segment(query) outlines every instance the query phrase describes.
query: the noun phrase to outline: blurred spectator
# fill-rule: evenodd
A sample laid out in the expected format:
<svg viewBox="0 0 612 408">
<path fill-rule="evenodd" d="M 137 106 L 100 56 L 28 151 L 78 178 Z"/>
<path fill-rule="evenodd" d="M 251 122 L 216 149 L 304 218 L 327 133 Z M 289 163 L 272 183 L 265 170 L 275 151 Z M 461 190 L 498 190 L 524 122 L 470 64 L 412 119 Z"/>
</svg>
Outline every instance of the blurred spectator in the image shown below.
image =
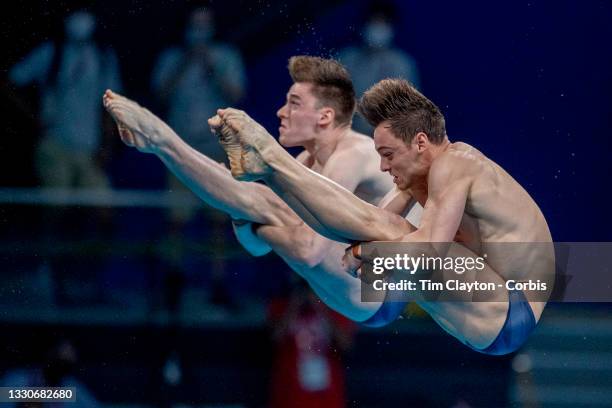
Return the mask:
<svg viewBox="0 0 612 408">
<path fill-rule="evenodd" d="M 273 334 L 276 345 L 275 361 L 273 366 L 270 408 L 292 408 L 310 407 L 333 408 L 346 406 L 345 387 L 345 376 L 342 355 L 351 345 L 354 326 L 352 322 L 326 307 L 306 285 L 302 284 L 294 290 L 288 301 L 275 301 L 270 304 L 269 316 L 273 329 Z"/>
<path fill-rule="evenodd" d="M 104 115 L 100 97 L 106 88 L 120 89 L 120 76 L 117 58 L 113 50 L 98 43 L 95 38 L 96 17 L 89 12 L 80 10 L 69 14 L 64 21 L 64 36 L 56 40 L 44 42 L 33 50 L 20 62 L 11 68 L 8 78 L 17 86 L 35 85 L 38 89 L 40 100 L 40 112 L 38 116 L 41 137 L 35 152 L 34 165 L 42 186 L 53 188 L 86 188 L 109 189 L 109 180 L 103 169 L 103 161 L 109 159 L 107 150 L 102 148 Z M 42 236 L 49 248 L 57 242 L 57 233 L 72 234 L 74 239 L 92 238 L 91 229 L 108 235 L 110 226 L 110 210 L 102 209 L 96 212 L 96 217 L 76 211 L 68 212 L 60 208 L 44 210 L 42 226 L 43 230 Z M 70 303 L 68 261 L 58 258 L 44 260 L 39 269 L 42 274 L 52 274 L 53 293 L 57 304 Z M 84 278 L 95 278 L 93 273 Z"/>
<path fill-rule="evenodd" d="M 75 187 L 106 188 L 110 182 L 98 163 L 102 134 L 102 114 L 101 95 L 106 88 L 120 89 L 119 69 L 116 54 L 109 48 L 105 48 L 94 42 L 95 17 L 87 11 L 79 11 L 69 15 L 65 21 L 65 36 L 61 40 L 44 42 L 30 53 L 10 70 L 9 79 L 18 86 L 37 84 L 40 90 L 40 120 L 43 134 L 36 152 L 35 165 L 43 187 Z"/>
<path fill-rule="evenodd" d="M 179 47 L 172 47 L 162 52 L 157 62 L 152 75 L 152 84 L 154 92 L 166 111 L 167 120 L 171 127 L 192 147 L 211 158 L 220 162 L 225 161 L 225 155 L 215 138 L 211 137 L 207 120 L 215 114 L 217 109 L 236 105 L 245 93 L 245 71 L 239 51 L 231 45 L 214 41 L 215 25 L 212 10 L 205 8 L 198 8 L 190 14 L 184 36 L 184 44 Z M 170 229 L 168 239 L 173 255 L 167 260 L 170 264 L 169 268 L 176 271 L 183 259 L 184 245 L 181 232 L 183 228 L 194 216 L 193 208 L 176 208 L 170 211 Z M 231 302 L 222 281 L 225 277 L 223 261 L 218 256 L 212 264 L 212 303 L 228 306 Z M 225 233 L 228 223 L 227 217 L 215 211 L 207 212 L 209 220 L 210 234 L 215 240 L 214 244 L 217 253 L 222 253 L 225 241 Z M 173 191 L 190 191 L 168 171 L 168 188 Z"/>
<path fill-rule="evenodd" d="M 224 161 L 225 156 L 215 138 L 211 138 L 207 120 L 216 113 L 217 108 L 235 106 L 243 97 L 245 89 L 245 72 L 241 56 L 238 50 L 231 45 L 214 41 L 215 31 L 214 15 L 210 9 L 198 8 L 191 13 L 184 35 L 184 44 L 179 47 L 172 47 L 163 51 L 158 60 L 152 75 L 152 84 L 154 92 L 165 108 L 168 123 L 188 144 L 208 156 L 220 162 Z"/>
<path fill-rule="evenodd" d="M 408 80 L 418 88 L 420 88 L 420 80 L 416 60 L 406 52 L 393 45 L 394 35 L 394 24 L 397 12 L 391 3 L 374 3 L 362 31 L 363 45 L 350 46 L 341 51 L 338 56 L 339 61 L 345 65 L 351 74 L 356 93 L 358 99 L 373 84 L 383 79 L 393 77 L 400 77 Z M 367 134 L 371 134 L 372 128 L 360 115 L 356 115 L 354 119 L 353 128 Z"/>
<path fill-rule="evenodd" d="M 53 346 L 47 355 L 45 360 L 39 367 L 31 368 L 18 368 L 10 370 L 0 380 L 0 386 L 5 387 L 21 388 L 26 387 L 75 387 L 76 401 L 61 403 L 56 402 L 48 403 L 32 403 L 31 406 L 60 408 L 63 407 L 80 408 L 99 407 L 100 405 L 84 384 L 77 380 L 74 375 L 78 366 L 77 352 L 73 344 L 70 341 L 64 340 Z M 4 407 L 15 407 L 20 406 L 18 403 L 6 402 L 1 404 Z"/>
</svg>

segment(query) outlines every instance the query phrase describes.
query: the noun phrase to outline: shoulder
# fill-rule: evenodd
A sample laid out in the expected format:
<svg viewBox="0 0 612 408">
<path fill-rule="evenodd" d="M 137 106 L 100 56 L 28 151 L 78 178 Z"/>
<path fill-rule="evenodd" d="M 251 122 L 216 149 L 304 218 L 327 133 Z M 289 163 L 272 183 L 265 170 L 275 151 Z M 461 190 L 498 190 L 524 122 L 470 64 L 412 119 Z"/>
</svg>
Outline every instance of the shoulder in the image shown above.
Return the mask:
<svg viewBox="0 0 612 408">
<path fill-rule="evenodd" d="M 351 147 L 358 150 L 366 152 L 375 152 L 374 141 L 370 136 L 351 130 L 349 136 L 342 141 L 342 147 Z"/>
<path fill-rule="evenodd" d="M 372 138 L 356 132 L 352 131 L 350 135 L 342 140 L 337 146 L 329 161 L 336 167 L 340 166 L 347 171 L 354 177 L 361 180 L 367 179 L 376 180 L 379 175 L 381 177 L 382 183 L 391 182 L 390 178 L 380 171 L 379 166 L 380 161 L 373 142 Z"/>
<path fill-rule="evenodd" d="M 338 145 L 334 153 L 334 156 L 341 157 L 351 160 L 359 160 L 361 161 L 377 155 L 372 138 L 360 133 L 353 131 L 351 131 L 350 135 L 342 140 Z"/>
<path fill-rule="evenodd" d="M 460 142 L 452 144 L 448 149 L 437 157 L 432 163 L 429 173 L 429 179 L 430 183 L 442 182 L 446 182 L 450 180 L 458 180 L 462 179 L 467 180 L 471 179 L 477 175 L 481 167 L 478 158 L 479 152 L 471 146 Z"/>
</svg>

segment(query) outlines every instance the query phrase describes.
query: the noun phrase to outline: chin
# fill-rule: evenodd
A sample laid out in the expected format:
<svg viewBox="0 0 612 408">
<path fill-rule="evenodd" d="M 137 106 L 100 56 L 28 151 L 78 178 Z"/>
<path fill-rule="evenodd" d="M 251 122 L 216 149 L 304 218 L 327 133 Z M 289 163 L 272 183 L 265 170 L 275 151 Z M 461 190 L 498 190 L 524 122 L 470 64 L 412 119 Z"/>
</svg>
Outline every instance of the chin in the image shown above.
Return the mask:
<svg viewBox="0 0 612 408">
<path fill-rule="evenodd" d="M 410 188 L 410 184 L 404 181 L 401 181 L 397 186 L 398 189 L 404 191 L 409 189 Z"/>
<path fill-rule="evenodd" d="M 285 137 L 281 135 L 279 138 L 279 143 L 284 147 L 292 147 L 301 146 L 301 144 L 300 143 Z"/>
<path fill-rule="evenodd" d="M 284 147 L 292 147 L 292 144 L 287 140 L 288 139 L 280 135 L 279 139 L 279 143 Z"/>
</svg>

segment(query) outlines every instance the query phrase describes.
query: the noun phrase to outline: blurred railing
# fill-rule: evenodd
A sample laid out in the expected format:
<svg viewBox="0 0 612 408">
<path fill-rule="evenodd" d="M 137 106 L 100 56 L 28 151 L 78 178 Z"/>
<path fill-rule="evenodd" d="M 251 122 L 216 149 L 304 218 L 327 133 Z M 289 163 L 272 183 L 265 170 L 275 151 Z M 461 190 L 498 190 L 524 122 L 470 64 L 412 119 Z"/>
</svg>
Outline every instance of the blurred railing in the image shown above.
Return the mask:
<svg viewBox="0 0 612 408">
<path fill-rule="evenodd" d="M 92 189 L 39 188 L 0 188 L 0 205 L 10 204 L 56 206 L 74 206 L 140 208 L 157 208 L 166 209 L 180 207 L 187 207 L 191 208 L 201 206 L 201 202 L 192 194 L 184 192 L 132 190 Z"/>
<path fill-rule="evenodd" d="M 286 268 L 275 258 L 252 259 L 233 239 L 229 219 L 221 230 L 209 228 L 209 218 L 215 210 L 207 208 L 200 212 L 179 231 L 171 231 L 166 213 L 173 208 L 196 208 L 205 206 L 192 193 L 163 191 L 28 188 L 0 188 L 0 206 L 3 216 L 0 222 L 0 267 L 3 277 L 0 283 L 0 321 L 11 322 L 90 323 L 131 324 L 143 322 L 165 324 L 178 321 L 187 326 L 227 325 L 261 325 L 264 320 L 264 302 L 267 292 L 266 281 L 258 278 L 259 270 L 275 268 L 281 276 L 287 276 Z"/>
</svg>

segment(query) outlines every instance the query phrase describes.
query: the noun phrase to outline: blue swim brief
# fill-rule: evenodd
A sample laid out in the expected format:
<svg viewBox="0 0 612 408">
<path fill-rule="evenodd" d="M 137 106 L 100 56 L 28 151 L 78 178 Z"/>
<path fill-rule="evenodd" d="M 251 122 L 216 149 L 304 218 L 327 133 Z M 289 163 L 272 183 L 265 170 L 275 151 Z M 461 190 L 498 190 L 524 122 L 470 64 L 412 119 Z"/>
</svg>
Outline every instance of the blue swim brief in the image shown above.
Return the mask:
<svg viewBox="0 0 612 408">
<path fill-rule="evenodd" d="M 479 349 L 467 344 L 471 348 L 482 353 L 492 355 L 502 355 L 511 353 L 519 349 L 524 343 L 536 326 L 536 322 L 531 308 L 522 290 L 509 290 L 509 305 L 506 320 L 500 332 L 491 345 L 483 349 Z"/>
<path fill-rule="evenodd" d="M 400 301 L 390 301 L 385 299 L 380 307 L 373 316 L 362 322 L 361 324 L 368 327 L 382 327 L 391 323 L 397 319 L 402 313 L 406 306 L 410 302 Z"/>
<path fill-rule="evenodd" d="M 479 349 L 467 343 L 466 344 L 473 349 L 484 354 L 495 355 L 501 355 L 513 352 L 523 345 L 526 340 L 536 326 L 536 322 L 531 308 L 522 290 L 511 290 L 509 293 L 509 305 L 505 323 L 500 332 L 491 345 L 483 349 Z M 375 314 L 360 324 L 369 327 L 381 327 L 391 323 L 401 315 L 408 302 L 398 301 L 390 301 L 387 298 Z"/>
</svg>

